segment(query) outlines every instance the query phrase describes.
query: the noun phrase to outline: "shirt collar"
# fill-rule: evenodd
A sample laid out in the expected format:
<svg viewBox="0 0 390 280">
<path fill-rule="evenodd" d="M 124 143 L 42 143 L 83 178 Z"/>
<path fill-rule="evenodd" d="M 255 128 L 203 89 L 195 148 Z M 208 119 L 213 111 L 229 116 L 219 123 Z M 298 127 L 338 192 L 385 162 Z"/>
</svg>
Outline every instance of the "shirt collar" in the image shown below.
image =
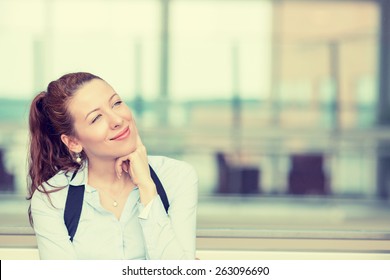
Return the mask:
<svg viewBox="0 0 390 280">
<path fill-rule="evenodd" d="M 71 185 L 76 186 L 85 185 L 87 184 L 88 172 L 88 164 L 86 160 L 79 168 L 77 171 L 77 173 L 74 177 L 69 183 Z M 73 176 L 73 172 L 72 175 L 70 176 Z"/>
</svg>

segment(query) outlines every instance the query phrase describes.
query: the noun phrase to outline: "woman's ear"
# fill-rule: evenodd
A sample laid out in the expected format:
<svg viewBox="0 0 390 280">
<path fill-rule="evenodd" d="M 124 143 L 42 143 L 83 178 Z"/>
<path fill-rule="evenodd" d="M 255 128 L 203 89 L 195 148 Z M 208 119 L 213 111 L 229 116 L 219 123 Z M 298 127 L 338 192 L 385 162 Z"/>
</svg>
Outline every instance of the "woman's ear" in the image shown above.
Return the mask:
<svg viewBox="0 0 390 280">
<path fill-rule="evenodd" d="M 83 149 L 83 148 L 80 143 L 76 138 L 68 136 L 64 134 L 62 134 L 61 137 L 61 141 L 67 146 L 69 150 L 75 153 L 81 153 Z"/>
</svg>

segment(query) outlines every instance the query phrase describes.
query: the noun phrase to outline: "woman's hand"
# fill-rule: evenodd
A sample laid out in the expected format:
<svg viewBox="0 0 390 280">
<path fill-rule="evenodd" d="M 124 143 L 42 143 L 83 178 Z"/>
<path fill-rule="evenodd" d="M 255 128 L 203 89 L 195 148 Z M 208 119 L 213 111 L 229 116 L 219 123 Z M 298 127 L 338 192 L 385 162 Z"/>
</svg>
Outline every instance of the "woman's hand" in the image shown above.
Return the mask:
<svg viewBox="0 0 390 280">
<path fill-rule="evenodd" d="M 121 178 L 123 170 L 128 173 L 133 183 L 138 187 L 140 192 L 141 202 L 145 205 L 157 194 L 156 187 L 151 177 L 150 172 L 147 155 L 146 149 L 141 140 L 137 129 L 135 123 L 134 124 L 136 136 L 136 147 L 135 151 L 125 156 L 117 158 L 115 164 L 115 168 L 118 178 Z"/>
</svg>

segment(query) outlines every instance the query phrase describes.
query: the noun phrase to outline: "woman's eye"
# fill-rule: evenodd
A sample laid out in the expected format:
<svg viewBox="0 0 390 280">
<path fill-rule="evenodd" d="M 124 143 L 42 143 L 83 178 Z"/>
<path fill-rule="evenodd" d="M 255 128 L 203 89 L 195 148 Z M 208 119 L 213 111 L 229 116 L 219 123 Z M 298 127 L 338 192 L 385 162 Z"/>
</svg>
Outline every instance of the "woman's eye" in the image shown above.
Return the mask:
<svg viewBox="0 0 390 280">
<path fill-rule="evenodd" d="M 91 123 L 95 123 L 101 116 L 100 114 L 98 115 L 93 119 Z"/>
<path fill-rule="evenodd" d="M 116 101 L 113 106 L 113 107 L 118 106 L 123 102 L 120 100 L 118 101 Z"/>
</svg>

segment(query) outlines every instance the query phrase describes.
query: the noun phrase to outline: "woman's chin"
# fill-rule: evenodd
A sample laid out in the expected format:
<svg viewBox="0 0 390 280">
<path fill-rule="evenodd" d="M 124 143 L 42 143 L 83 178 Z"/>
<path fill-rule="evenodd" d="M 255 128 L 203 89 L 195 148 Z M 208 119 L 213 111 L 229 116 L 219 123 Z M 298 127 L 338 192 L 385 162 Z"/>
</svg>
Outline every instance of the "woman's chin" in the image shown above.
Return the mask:
<svg viewBox="0 0 390 280">
<path fill-rule="evenodd" d="M 121 157 L 126 156 L 132 153 L 136 150 L 136 147 L 129 147 L 122 150 L 121 148 L 121 150 L 116 152 L 118 158 Z"/>
</svg>

